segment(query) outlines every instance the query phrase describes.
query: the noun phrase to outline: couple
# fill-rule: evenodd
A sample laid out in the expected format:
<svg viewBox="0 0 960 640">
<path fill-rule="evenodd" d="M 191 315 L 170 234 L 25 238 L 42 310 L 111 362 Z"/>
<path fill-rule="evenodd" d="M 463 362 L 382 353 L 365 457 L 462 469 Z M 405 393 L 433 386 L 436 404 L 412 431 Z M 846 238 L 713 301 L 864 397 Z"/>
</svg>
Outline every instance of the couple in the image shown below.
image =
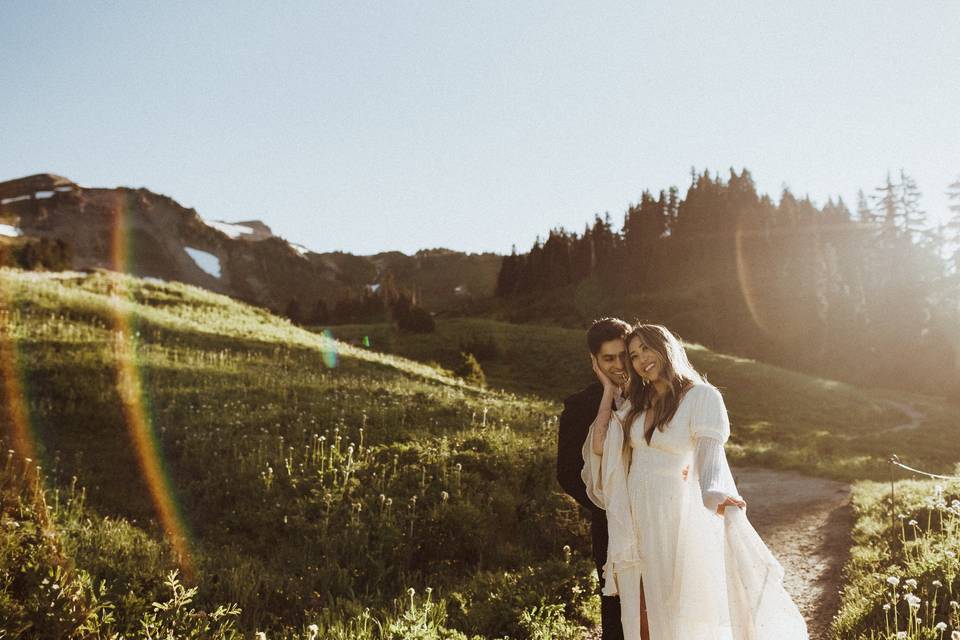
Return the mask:
<svg viewBox="0 0 960 640">
<path fill-rule="evenodd" d="M 601 583 L 601 609 L 603 640 L 807 640 L 805 621 L 782 586 L 783 570 L 745 517 L 745 503 L 738 494 L 722 446 L 731 433 L 722 395 L 692 368 L 681 342 L 663 326 L 647 324 L 629 325 L 621 320 L 606 318 L 595 322 L 586 333 L 597 382 L 566 399 L 559 426 L 558 478 L 563 489 L 592 513 L 593 552 Z"/>
</svg>

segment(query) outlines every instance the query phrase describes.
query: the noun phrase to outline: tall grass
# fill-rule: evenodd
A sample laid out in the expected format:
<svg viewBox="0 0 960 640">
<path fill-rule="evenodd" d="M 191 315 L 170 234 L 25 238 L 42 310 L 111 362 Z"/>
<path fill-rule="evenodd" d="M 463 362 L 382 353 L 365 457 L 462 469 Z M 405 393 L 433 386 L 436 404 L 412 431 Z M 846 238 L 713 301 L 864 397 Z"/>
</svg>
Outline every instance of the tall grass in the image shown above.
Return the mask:
<svg viewBox="0 0 960 640">
<path fill-rule="evenodd" d="M 56 498 L 48 516 L 57 531 L 59 550 L 43 566 L 90 582 L 84 601 L 110 614 L 95 628 L 70 622 L 60 637 L 142 637 L 146 616 L 163 616 L 151 603 L 170 603 L 183 635 L 189 620 L 217 620 L 227 638 L 231 629 L 277 637 L 523 637 L 547 626 L 572 634 L 595 621 L 586 536 L 574 505 L 553 486 L 554 406 L 545 401 L 470 387 L 433 367 L 332 342 L 258 310 L 209 293 L 176 284 L 158 285 L 115 274 L 36 275 L 2 270 L 0 280 L 7 302 L 2 318 L 19 365 L 44 479 L 37 495 Z M 175 501 L 189 535 L 195 575 L 171 577 L 179 562 L 159 526 L 126 424 L 117 387 L 117 341 L 134 343 L 144 397 Z M 13 607 L 47 596 L 40 584 L 17 582 L 15 562 L 5 563 L 0 588 Z M 0 627 L 10 637 L 33 637 L 43 613 L 27 606 L 20 627 Z M 4 522 L 28 522 L 13 506 L 30 498 L 21 486 L 4 505 Z M 129 317 L 129 335 L 119 335 L 113 314 L 119 309 Z M 337 349 L 338 365 L 328 368 L 330 349 Z M 1 548 L 12 557 L 12 540 Z M 25 547 L 39 548 L 42 536 Z M 579 552 L 565 557 L 566 545 Z"/>
<path fill-rule="evenodd" d="M 835 638 L 930 640 L 960 636 L 960 482 L 926 481 L 911 480 L 896 483 L 895 503 L 891 503 L 890 486 L 883 483 L 864 482 L 855 487 L 853 502 L 857 518 L 853 533 L 854 544 L 847 568 L 841 609 L 834 623 Z"/>
<path fill-rule="evenodd" d="M 841 480 L 880 479 L 886 476 L 888 456 L 894 452 L 911 463 L 938 472 L 948 472 L 960 457 L 960 408 L 939 398 L 882 389 L 866 389 L 712 351 L 697 344 L 687 344 L 686 348 L 695 367 L 723 392 L 734 431 L 727 453 L 734 464 L 796 470 Z M 547 326 L 517 325 L 485 319 L 453 318 L 439 320 L 434 334 L 405 334 L 385 325 L 344 325 L 329 327 L 336 337 L 359 344 L 365 336 L 373 347 L 447 368 L 455 367 L 463 348 L 477 343 L 488 356 L 480 359 L 489 386 L 519 393 L 533 393 L 556 401 L 593 381 L 583 331 Z M 901 406 L 907 405 L 923 416 L 916 429 L 903 431 L 895 428 L 912 422 Z"/>
<path fill-rule="evenodd" d="M 0 322 L 18 368 L 1 374 L 18 376 L 35 438 L 37 461 L 9 459 L 1 474 L 0 570 L 0 634 L 8 637 L 143 638 L 151 615 L 180 635 L 309 638 L 574 638 L 599 619 L 586 522 L 553 480 L 558 398 L 590 381 L 581 332 L 471 320 L 442 320 L 435 336 L 408 337 L 384 327 L 333 328 L 346 339 L 369 335 L 373 350 L 306 331 L 263 311 L 186 285 L 154 283 L 116 274 L 38 274 L 0 269 Z M 735 429 L 728 453 L 735 463 L 797 469 L 838 478 L 884 477 L 889 452 L 934 471 L 948 471 L 960 456 L 956 410 L 937 399 L 853 387 L 687 346 L 694 361 L 724 393 Z M 862 552 L 857 550 L 838 626 L 841 633 L 884 633 L 882 607 L 891 561 L 902 579 L 928 577 L 956 589 L 940 555 L 896 555 L 916 546 L 910 525 L 900 546 L 886 548 L 871 519 L 864 517 Z M 173 574 L 181 565 L 160 524 L 136 455 L 118 388 L 119 345 L 133 348 L 148 415 L 193 558 L 191 575 Z M 482 363 L 491 391 L 472 386 L 447 373 L 447 357 L 470 345 L 484 351 Z M 906 403 L 925 415 L 916 431 L 894 431 L 909 418 L 893 403 Z M 1 411 L 0 428 L 9 442 L 10 416 Z M 31 481 L 27 467 L 42 466 Z M 204 632 L 188 625 L 210 624 Z"/>
</svg>

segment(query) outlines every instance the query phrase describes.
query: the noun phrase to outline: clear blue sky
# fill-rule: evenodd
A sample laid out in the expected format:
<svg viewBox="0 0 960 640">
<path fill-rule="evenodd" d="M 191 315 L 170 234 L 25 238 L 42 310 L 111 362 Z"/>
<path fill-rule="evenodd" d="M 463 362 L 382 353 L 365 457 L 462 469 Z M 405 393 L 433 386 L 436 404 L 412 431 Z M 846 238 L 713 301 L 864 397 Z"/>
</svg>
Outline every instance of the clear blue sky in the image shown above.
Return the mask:
<svg viewBox="0 0 960 640">
<path fill-rule="evenodd" d="M 0 180 L 49 170 L 88 186 L 142 186 L 170 196 L 209 219 L 262 219 L 280 235 L 314 249 L 368 253 L 442 246 L 469 251 L 524 249 L 554 225 L 580 231 L 595 212 L 609 211 L 616 221 L 645 188 L 688 187 L 690 168 L 750 168 L 761 191 L 777 196 L 784 185 L 818 203 L 840 194 L 852 207 L 858 187 L 869 191 L 901 167 L 917 179 L 932 217 L 946 215 L 945 187 L 960 175 L 960 2 L 609 2 L 308 2 L 61 2 L 0 0 Z"/>
</svg>

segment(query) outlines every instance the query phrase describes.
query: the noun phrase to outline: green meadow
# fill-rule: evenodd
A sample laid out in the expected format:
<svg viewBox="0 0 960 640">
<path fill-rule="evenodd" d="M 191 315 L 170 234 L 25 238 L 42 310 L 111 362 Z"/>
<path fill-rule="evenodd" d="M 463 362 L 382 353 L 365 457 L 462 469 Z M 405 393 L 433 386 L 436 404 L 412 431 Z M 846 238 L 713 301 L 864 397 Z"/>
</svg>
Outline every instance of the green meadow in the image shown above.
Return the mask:
<svg viewBox="0 0 960 640">
<path fill-rule="evenodd" d="M 936 472 L 949 472 L 960 458 L 960 408 L 941 399 L 893 390 L 867 389 L 715 352 L 696 344 L 685 345 L 693 365 L 722 391 L 730 414 L 733 434 L 727 453 L 733 463 L 794 470 L 840 480 L 880 479 L 888 477 L 888 457 L 896 452 L 907 464 Z M 486 319 L 458 318 L 438 320 L 434 334 L 402 334 L 386 324 L 330 326 L 334 337 L 352 343 L 368 342 L 372 348 L 453 370 L 457 366 L 461 351 L 474 349 L 490 387 L 558 401 L 593 381 L 583 331 L 543 326 L 513 324 Z M 897 429 L 915 421 L 905 410 L 921 415 L 913 429 Z"/>
<path fill-rule="evenodd" d="M 27 427 L 33 460 L 11 450 L 0 462 L 0 638 L 252 638 L 258 632 L 270 638 L 580 638 L 599 618 L 586 521 L 554 482 L 556 422 L 562 396 L 591 381 L 582 332 L 473 319 L 441 319 L 434 334 L 405 336 L 384 325 L 331 327 L 337 343 L 256 308 L 196 288 L 101 272 L 45 274 L 0 269 L 3 389 L 19 389 L 27 424 L 16 426 L 11 408 L 0 413 L 6 449 L 12 449 L 17 428 Z M 883 480 L 889 453 L 931 471 L 950 471 L 960 457 L 959 410 L 933 398 L 857 388 L 687 346 L 695 365 L 724 392 L 735 431 L 728 452 L 735 463 L 794 469 L 846 480 Z M 907 578 L 911 528 L 898 547 L 885 548 L 871 521 L 882 527 L 882 495 L 859 510 L 859 533 L 839 624 L 854 634 L 882 633 L 883 592 L 874 575 L 895 564 Z M 144 416 L 162 478 L 145 479 L 130 405 Z M 486 374 L 487 388 L 470 385 L 450 374 L 464 348 L 475 352 Z M 173 505 L 175 526 L 187 539 L 173 546 L 157 516 L 157 500 Z M 132 397 L 117 387 L 126 357 L 134 364 L 140 390 Z M 901 405 L 922 416 L 914 430 L 894 430 L 913 420 Z M 955 590 L 955 575 L 942 570 L 938 579 Z M 872 496 L 865 482 L 857 495 Z"/>
</svg>

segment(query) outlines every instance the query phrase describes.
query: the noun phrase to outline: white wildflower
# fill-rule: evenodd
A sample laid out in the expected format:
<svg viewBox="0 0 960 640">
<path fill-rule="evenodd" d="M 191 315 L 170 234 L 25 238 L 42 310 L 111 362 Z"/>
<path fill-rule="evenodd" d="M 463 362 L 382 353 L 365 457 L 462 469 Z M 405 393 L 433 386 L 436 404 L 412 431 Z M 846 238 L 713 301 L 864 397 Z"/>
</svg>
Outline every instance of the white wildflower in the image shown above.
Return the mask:
<svg viewBox="0 0 960 640">
<path fill-rule="evenodd" d="M 895 587 L 898 586 L 900 581 L 898 577 L 894 576 L 889 576 L 886 580 L 889 584 Z"/>
</svg>

